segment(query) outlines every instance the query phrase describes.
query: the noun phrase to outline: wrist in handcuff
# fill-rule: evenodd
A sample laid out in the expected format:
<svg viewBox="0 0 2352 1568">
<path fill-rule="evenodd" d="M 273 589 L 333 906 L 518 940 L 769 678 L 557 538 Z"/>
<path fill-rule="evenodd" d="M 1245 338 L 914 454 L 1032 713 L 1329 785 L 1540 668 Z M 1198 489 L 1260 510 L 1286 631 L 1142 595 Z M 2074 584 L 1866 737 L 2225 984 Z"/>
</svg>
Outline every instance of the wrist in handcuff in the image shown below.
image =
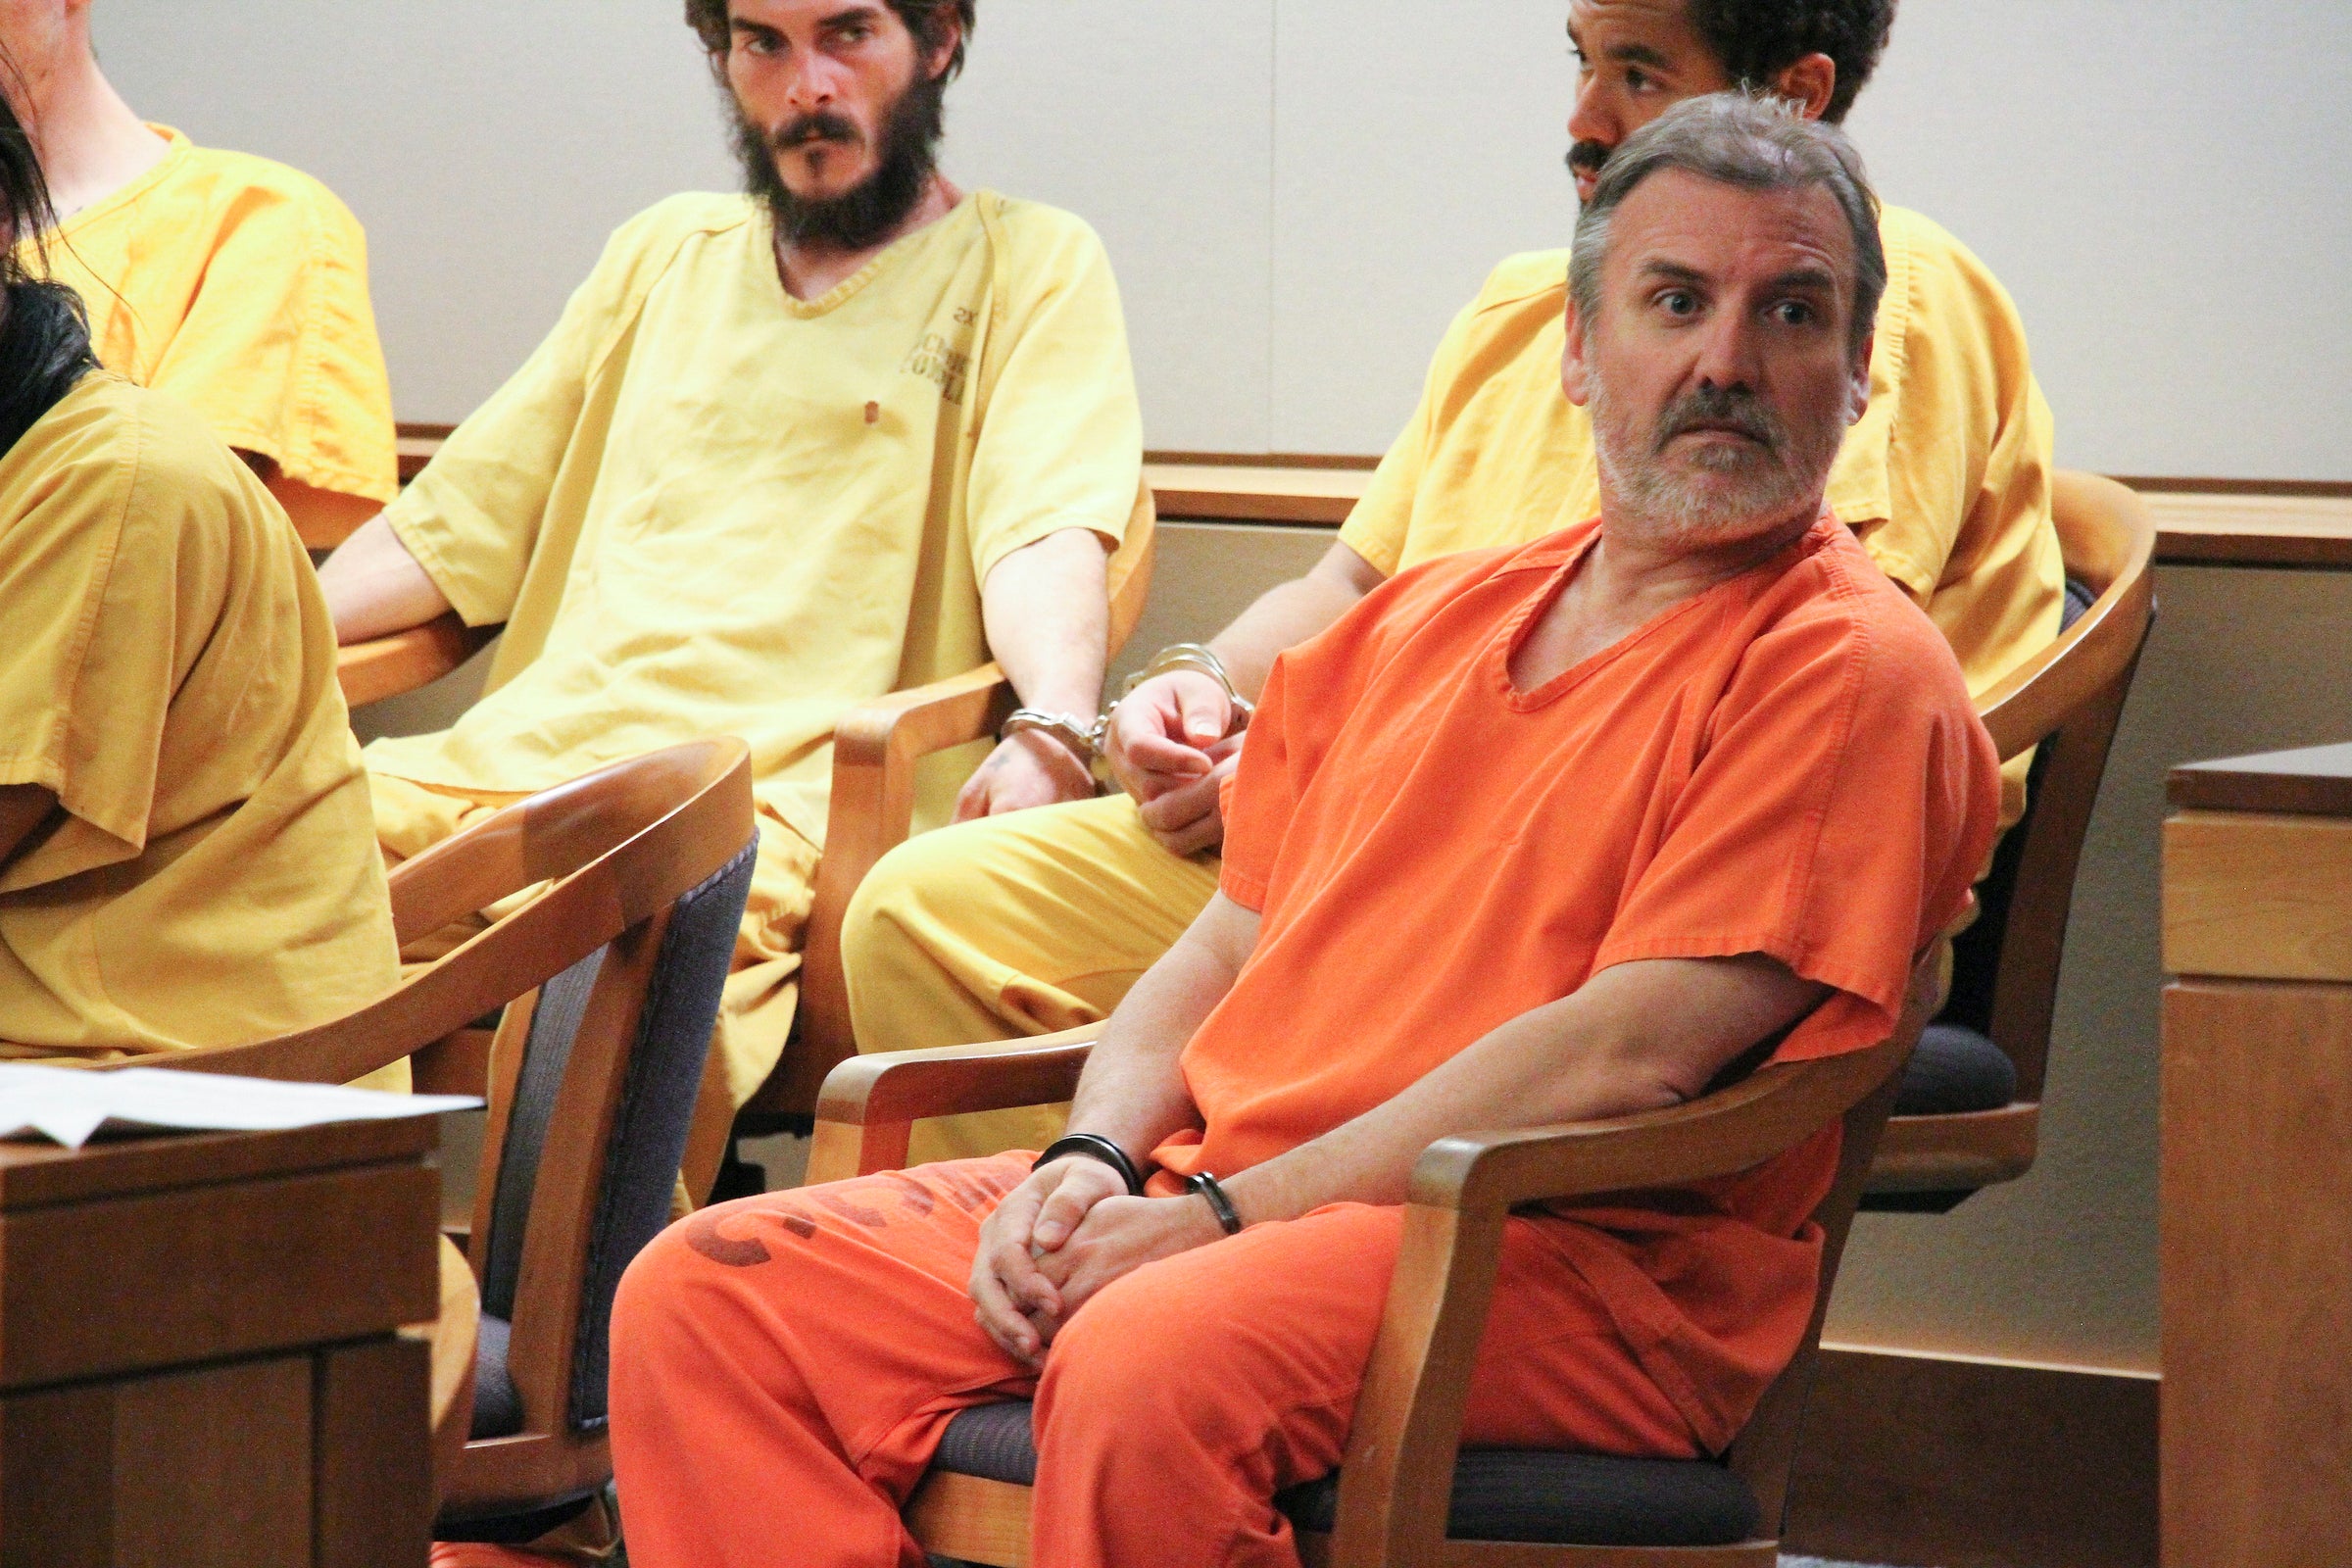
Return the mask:
<svg viewBox="0 0 2352 1568">
<path fill-rule="evenodd" d="M 1099 788 L 1103 778 L 1102 738 L 1106 716 L 1088 723 L 1069 713 L 1023 708 L 1015 710 L 999 732 L 1002 740 L 1027 733 L 1039 734 L 1059 747 Z"/>
</svg>

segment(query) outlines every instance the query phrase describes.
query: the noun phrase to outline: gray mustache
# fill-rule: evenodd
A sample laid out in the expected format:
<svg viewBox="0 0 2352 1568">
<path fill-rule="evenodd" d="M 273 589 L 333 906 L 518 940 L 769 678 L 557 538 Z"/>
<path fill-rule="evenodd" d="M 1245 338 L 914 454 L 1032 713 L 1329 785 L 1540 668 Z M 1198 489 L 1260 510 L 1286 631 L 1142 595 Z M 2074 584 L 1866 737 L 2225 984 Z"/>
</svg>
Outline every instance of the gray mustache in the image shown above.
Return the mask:
<svg viewBox="0 0 2352 1568">
<path fill-rule="evenodd" d="M 1785 433 L 1778 419 L 1754 394 L 1739 388 L 1726 389 L 1702 387 L 1678 399 L 1661 417 L 1654 443 L 1659 450 L 1675 437 L 1700 425 L 1727 426 L 1764 445 L 1769 450 L 1778 451 L 1785 443 Z"/>
</svg>

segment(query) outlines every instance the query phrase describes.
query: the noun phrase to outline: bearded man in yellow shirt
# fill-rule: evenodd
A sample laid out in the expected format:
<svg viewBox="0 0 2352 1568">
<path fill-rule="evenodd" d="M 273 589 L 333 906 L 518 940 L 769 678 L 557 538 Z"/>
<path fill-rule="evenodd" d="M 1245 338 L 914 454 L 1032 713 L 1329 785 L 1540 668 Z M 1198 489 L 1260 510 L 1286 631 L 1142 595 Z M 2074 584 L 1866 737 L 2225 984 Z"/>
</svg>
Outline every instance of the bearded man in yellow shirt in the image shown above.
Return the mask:
<svg viewBox="0 0 2352 1568">
<path fill-rule="evenodd" d="M 752 745 L 761 832 L 759 864 L 688 1152 L 689 1189 L 707 1188 L 732 1117 L 780 1057 L 795 1007 L 799 951 L 824 828 L 834 725 L 855 705 L 998 659 L 1031 710 L 1092 713 L 1104 668 L 1106 557 L 1142 507 L 1141 425 L 1116 290 L 1099 239 L 1069 214 L 951 184 L 933 165 L 945 92 L 975 18 L 973 0 L 693 0 L 687 9 L 732 104 L 750 195 L 673 197 L 623 225 L 546 341 L 394 504 L 328 560 L 321 573 L 343 641 L 368 640 L 456 610 L 469 625 L 506 625 L 485 696 L 446 732 L 375 742 L 368 750 L 379 838 L 389 857 L 412 857 L 498 804 L 697 734 L 738 734 Z M 1073 753 L 1034 729 L 1008 737 L 965 786 L 956 808 L 972 817 L 1091 795 L 1092 778 Z"/>
<path fill-rule="evenodd" d="M 0 662 L 0 1059 L 109 1059 L 127 1054 L 243 1043 L 320 1025 L 374 1002 L 397 984 L 397 957 L 383 867 L 373 846 L 366 778 L 336 678 L 332 627 L 302 544 L 257 479 L 188 408 L 97 367 L 77 298 L 30 270 L 11 242 L 49 223 L 38 160 L 12 108 L 0 98 L 0 618 L 8 653 Z M 369 1077 L 371 1087 L 406 1088 L 405 1061 Z"/>
<path fill-rule="evenodd" d="M 858 1040 L 862 1050 L 912 1049 L 1048 1032 L 1099 1021 L 1192 920 L 1218 886 L 1218 787 L 1237 761 L 1249 709 L 1278 653 L 1316 634 L 1392 573 L 1446 552 L 1526 542 L 1597 514 L 1598 479 L 1590 418 L 1561 389 L 1567 253 L 1547 252 L 1506 259 L 1440 344 L 1421 405 L 1327 555 L 1306 577 L 1273 588 L 1201 652 L 1172 650 L 1120 705 L 1105 747 L 1127 795 L 921 836 L 883 858 L 849 909 L 843 940 Z M 1958 654 L 1972 691 L 1983 693 L 2058 633 L 2064 570 L 2049 510 L 2051 424 L 2011 301 L 1982 264 L 1929 219 L 1891 206 L 1881 217 L 1891 278 L 1878 317 L 1869 414 L 1847 433 L 1827 498 L 1884 570 L 1930 613 Z M 1895 0 L 1572 0 L 1568 27 L 1581 64 L 1568 163 L 1586 197 L 1614 148 L 1679 100 L 1735 87 L 1773 93 L 1813 117 L 1840 122 L 1875 66 L 1891 28 Z M 1056 1132 L 1056 1112 L 1015 1111 L 918 1125 L 911 1162 L 1044 1146 Z M 2004 770 L 2003 823 L 2023 811 L 2026 758 Z"/>
<path fill-rule="evenodd" d="M 90 0 L 9 0 L 0 6 L 0 44 L 15 67 L 5 80 L 12 107 L 33 135 L 60 220 L 40 247 L 20 252 L 83 297 L 99 361 L 108 368 L 188 405 L 256 470 L 314 547 L 336 544 L 397 493 L 396 443 L 390 390 L 369 298 L 364 233 L 349 210 L 317 179 L 265 158 L 194 145 L 175 128 L 142 122 L 102 74 L 91 48 Z"/>
</svg>

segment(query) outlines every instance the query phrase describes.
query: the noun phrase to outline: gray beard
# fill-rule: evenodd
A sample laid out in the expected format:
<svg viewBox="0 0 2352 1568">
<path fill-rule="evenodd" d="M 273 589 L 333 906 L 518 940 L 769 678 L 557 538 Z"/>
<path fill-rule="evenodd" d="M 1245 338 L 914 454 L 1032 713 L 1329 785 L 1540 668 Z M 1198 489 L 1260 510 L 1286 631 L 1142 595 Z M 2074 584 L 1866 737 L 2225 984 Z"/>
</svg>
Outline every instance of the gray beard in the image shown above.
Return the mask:
<svg viewBox="0 0 2352 1568">
<path fill-rule="evenodd" d="M 1698 462 L 1711 474 L 1734 476 L 1741 481 L 1728 486 L 1700 486 L 1685 473 L 1665 464 L 1650 433 L 1634 428 L 1595 376 L 1588 402 L 1599 475 L 1629 523 L 1645 538 L 1696 547 L 1745 535 L 1759 517 L 1787 515 L 1821 495 L 1842 440 L 1842 430 L 1830 430 L 1825 450 L 1792 431 L 1780 432 L 1771 451 L 1752 447 L 1709 449 Z"/>
</svg>

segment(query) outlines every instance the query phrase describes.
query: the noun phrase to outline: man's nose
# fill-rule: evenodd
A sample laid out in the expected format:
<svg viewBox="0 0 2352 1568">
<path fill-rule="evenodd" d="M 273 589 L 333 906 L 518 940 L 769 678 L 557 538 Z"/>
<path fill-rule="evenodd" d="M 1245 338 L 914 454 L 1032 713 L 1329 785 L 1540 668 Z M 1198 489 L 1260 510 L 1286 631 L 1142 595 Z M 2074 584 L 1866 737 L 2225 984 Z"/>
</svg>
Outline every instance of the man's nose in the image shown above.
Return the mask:
<svg viewBox="0 0 2352 1568">
<path fill-rule="evenodd" d="M 1571 141 L 1592 141 L 1612 150 L 1621 138 L 1621 129 L 1600 84 L 1599 77 L 1595 74 L 1581 81 L 1577 86 L 1567 126 Z"/>
<path fill-rule="evenodd" d="M 798 114 L 808 114 L 830 106 L 838 95 L 838 68 L 820 50 L 795 50 L 787 69 L 786 91 L 788 105 Z"/>
<path fill-rule="evenodd" d="M 1698 328 L 1693 379 L 1716 390 L 1756 389 L 1758 369 L 1758 335 L 1742 312 L 1720 312 Z"/>
</svg>

